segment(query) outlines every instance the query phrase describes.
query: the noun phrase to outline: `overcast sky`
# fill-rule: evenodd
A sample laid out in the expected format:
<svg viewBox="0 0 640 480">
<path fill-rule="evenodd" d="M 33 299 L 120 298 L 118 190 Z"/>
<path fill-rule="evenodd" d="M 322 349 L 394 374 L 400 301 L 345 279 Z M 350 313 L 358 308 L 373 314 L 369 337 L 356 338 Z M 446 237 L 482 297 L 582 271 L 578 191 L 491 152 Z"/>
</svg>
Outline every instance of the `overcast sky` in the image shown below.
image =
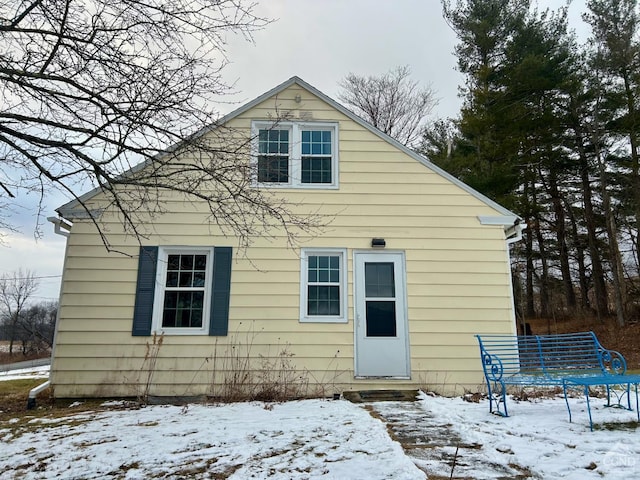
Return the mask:
<svg viewBox="0 0 640 480">
<path fill-rule="evenodd" d="M 413 79 L 434 89 L 439 102 L 432 117 L 455 117 L 461 104 L 457 94 L 462 78 L 456 70 L 456 60 L 453 54 L 456 38 L 442 17 L 440 2 L 435 0 L 262 0 L 256 9 L 259 15 L 276 20 L 254 35 L 254 44 L 234 36 L 228 37 L 228 59 L 230 63 L 223 72 L 227 82 L 234 83 L 239 93 L 228 99 L 237 103 L 222 105 L 219 111 L 223 114 L 254 98 L 294 75 L 298 76 L 331 97 L 336 98 L 338 81 L 349 73 L 364 75 L 378 75 L 398 66 L 409 65 Z M 9 273 L 19 268 L 31 270 L 44 277 L 40 282 L 39 297 L 57 299 L 64 252 L 65 239 L 53 233 L 53 225 L 47 224 L 43 226 L 44 237 L 35 242 L 33 234 L 35 221 L 31 211 L 22 211 L 15 217 L 22 233 L 5 237 L 5 246 L 0 245 L 0 273 Z M 570 22 L 583 39 L 588 30 L 580 19 L 580 13 L 585 10 L 584 0 L 574 0 L 570 6 Z M 46 216 L 56 216 L 54 209 L 66 201 L 57 196 L 47 200 Z M 558 8 L 565 4 L 565 0 L 539 0 L 540 8 Z M 26 199 L 31 204 L 35 199 Z"/>
</svg>

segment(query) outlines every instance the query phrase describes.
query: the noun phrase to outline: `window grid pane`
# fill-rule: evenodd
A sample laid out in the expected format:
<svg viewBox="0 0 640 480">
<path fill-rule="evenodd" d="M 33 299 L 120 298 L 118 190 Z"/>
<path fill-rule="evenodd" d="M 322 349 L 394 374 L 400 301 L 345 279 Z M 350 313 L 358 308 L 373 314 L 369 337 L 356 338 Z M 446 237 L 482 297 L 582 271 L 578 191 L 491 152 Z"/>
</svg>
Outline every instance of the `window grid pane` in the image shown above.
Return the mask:
<svg viewBox="0 0 640 480">
<path fill-rule="evenodd" d="M 310 316 L 338 316 L 341 314 L 340 255 L 311 255 L 308 257 L 307 288 L 307 314 Z"/>
<path fill-rule="evenodd" d="M 258 181 L 264 183 L 287 183 L 289 175 L 288 172 L 288 157 L 278 156 L 260 156 L 258 159 Z"/>
<path fill-rule="evenodd" d="M 162 323 L 162 328 L 201 328 L 203 324 L 204 302 L 207 261 L 207 256 L 199 254 L 170 254 L 167 259 L 167 270 L 166 274 Z"/>
<path fill-rule="evenodd" d="M 332 171 L 331 158 L 302 157 L 302 170 L 301 179 L 302 183 L 319 183 L 328 184 L 332 183 Z"/>
<path fill-rule="evenodd" d="M 289 179 L 289 131 L 278 129 L 260 129 L 258 137 L 258 181 L 262 183 L 288 183 Z"/>
<path fill-rule="evenodd" d="M 309 286 L 308 288 L 308 314 L 316 316 L 331 315 L 340 315 L 340 286 Z"/>
<path fill-rule="evenodd" d="M 302 134 L 301 152 L 303 156 L 301 168 L 301 183 L 306 184 L 328 184 L 332 183 L 332 150 L 331 131 L 319 130 L 304 130 Z"/>
</svg>

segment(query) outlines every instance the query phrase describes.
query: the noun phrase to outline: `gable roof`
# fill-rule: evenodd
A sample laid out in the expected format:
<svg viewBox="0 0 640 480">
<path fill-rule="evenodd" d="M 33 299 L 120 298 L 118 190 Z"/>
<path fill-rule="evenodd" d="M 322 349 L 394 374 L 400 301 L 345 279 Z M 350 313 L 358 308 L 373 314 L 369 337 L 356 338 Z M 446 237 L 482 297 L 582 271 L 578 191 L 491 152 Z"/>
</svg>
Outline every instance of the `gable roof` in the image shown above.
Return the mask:
<svg viewBox="0 0 640 480">
<path fill-rule="evenodd" d="M 381 131 L 359 116 L 297 76 L 293 76 L 287 80 L 221 118 L 215 123 L 198 131 L 188 138 L 197 138 L 228 122 L 288 88 L 293 85 L 297 85 L 308 91 L 328 104 L 333 108 L 383 140 L 400 150 L 422 164 L 426 167 L 460 188 L 498 212 L 500 218 L 494 217 L 482 217 L 488 220 L 481 223 L 490 223 L 503 225 L 511 227 L 520 221 L 520 217 L 466 184 L 433 163 L 423 156 L 413 151 L 395 139 Z M 66 213 L 70 214 L 81 203 L 77 200 L 73 200 L 55 209 L 63 218 Z M 82 202 L 86 201 L 102 191 L 99 186 L 79 197 Z M 135 166 L 122 174 L 124 176 L 144 168 L 151 160 L 147 160 Z M 178 143 L 168 148 L 169 152 L 177 149 L 183 143 Z"/>
</svg>

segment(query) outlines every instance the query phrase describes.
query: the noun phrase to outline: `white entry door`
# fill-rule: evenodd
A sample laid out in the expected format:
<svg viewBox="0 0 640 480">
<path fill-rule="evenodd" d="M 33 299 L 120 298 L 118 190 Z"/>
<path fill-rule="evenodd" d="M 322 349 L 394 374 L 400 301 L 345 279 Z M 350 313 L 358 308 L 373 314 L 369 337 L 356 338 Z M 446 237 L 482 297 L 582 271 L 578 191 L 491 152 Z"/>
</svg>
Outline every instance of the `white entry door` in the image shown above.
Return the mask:
<svg viewBox="0 0 640 480">
<path fill-rule="evenodd" d="M 404 254 L 383 252 L 361 253 L 355 252 L 354 257 L 355 328 L 355 371 L 357 377 L 401 377 L 406 378 L 410 377 L 404 259 Z"/>
</svg>

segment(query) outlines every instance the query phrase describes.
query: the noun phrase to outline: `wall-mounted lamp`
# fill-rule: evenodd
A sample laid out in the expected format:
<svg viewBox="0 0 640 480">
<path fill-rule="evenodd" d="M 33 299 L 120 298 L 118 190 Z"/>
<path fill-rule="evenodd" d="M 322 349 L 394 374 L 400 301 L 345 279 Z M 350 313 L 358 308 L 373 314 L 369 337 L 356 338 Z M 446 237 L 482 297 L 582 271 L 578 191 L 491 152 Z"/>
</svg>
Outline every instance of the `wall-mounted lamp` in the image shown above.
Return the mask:
<svg viewBox="0 0 640 480">
<path fill-rule="evenodd" d="M 374 248 L 384 248 L 386 245 L 385 239 L 383 238 L 373 238 L 371 242 L 371 246 Z"/>
<path fill-rule="evenodd" d="M 300 95 L 296 95 L 294 98 L 294 99 L 296 103 L 300 103 L 301 101 L 301 97 Z"/>
</svg>

